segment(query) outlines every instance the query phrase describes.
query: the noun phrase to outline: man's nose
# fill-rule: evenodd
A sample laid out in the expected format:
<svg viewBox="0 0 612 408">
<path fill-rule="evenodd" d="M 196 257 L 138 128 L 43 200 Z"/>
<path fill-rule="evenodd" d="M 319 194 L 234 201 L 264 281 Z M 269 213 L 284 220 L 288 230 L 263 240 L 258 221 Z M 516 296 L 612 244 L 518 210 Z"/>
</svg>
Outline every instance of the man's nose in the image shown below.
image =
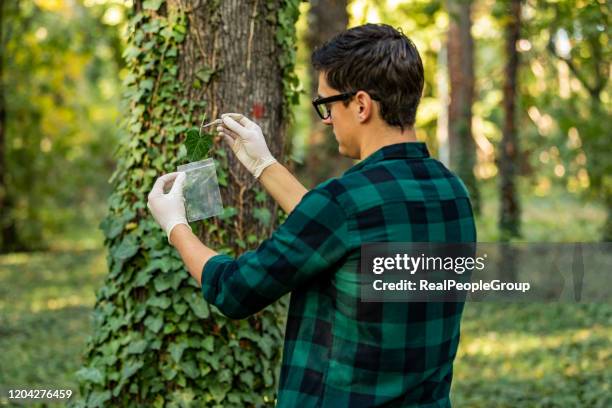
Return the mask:
<svg viewBox="0 0 612 408">
<path fill-rule="evenodd" d="M 327 118 L 322 120 L 323 124 L 328 125 L 332 125 L 332 121 L 331 116 Z"/>
</svg>

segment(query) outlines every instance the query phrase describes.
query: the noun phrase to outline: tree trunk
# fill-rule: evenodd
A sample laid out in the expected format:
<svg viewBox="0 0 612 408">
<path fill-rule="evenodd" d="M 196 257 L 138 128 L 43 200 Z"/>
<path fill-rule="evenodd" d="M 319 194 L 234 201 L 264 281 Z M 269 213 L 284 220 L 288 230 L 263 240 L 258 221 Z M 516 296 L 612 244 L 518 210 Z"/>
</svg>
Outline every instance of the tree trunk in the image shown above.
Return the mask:
<svg viewBox="0 0 612 408">
<path fill-rule="evenodd" d="M 516 48 L 516 44 L 520 37 L 520 26 L 521 4 L 520 0 L 511 0 L 509 20 L 506 27 L 506 51 L 507 61 L 505 71 L 505 80 L 503 92 L 504 122 L 499 161 L 500 193 L 501 197 L 499 219 L 499 225 L 502 240 L 506 240 L 520 235 L 520 209 L 518 195 L 516 189 L 515 181 L 518 166 L 517 161 L 519 148 L 516 124 L 516 105 L 517 73 L 519 65 L 519 55 Z"/>
<path fill-rule="evenodd" d="M 450 154 L 450 166 L 464 182 L 470 194 L 473 208 L 477 214 L 480 210 L 480 198 L 474 173 L 476 146 L 472 134 L 472 107 L 474 96 L 474 66 L 473 39 L 471 35 L 471 0 L 458 1 L 450 0 L 447 2 L 450 19 L 448 34 L 448 62 L 450 89 L 450 101 L 448 109 L 448 135 Z"/>
<path fill-rule="evenodd" d="M 192 399 L 195 406 L 250 406 L 273 405 L 280 362 L 284 306 L 281 301 L 243 322 L 229 320 L 205 302 L 197 285 L 184 268 L 182 262 L 146 209 L 146 198 L 156 177 L 187 161 L 183 142 L 187 128 L 199 126 L 204 114 L 209 121 L 226 112 L 241 112 L 250 116 L 261 125 L 272 152 L 281 162 L 284 158 L 285 130 L 294 90 L 293 59 L 298 0 L 199 2 L 137 0 L 134 4 L 128 43 L 124 55 L 129 73 L 125 81 L 126 125 L 129 135 L 118 149 L 118 167 L 112 178 L 115 190 L 109 201 L 109 214 L 101 224 L 109 251 L 109 276 L 98 294 L 95 308 L 94 333 L 89 342 L 84 366 L 78 373 L 85 405 L 142 406 L 182 405 Z M 206 244 L 219 251 L 236 255 L 243 249 L 256 246 L 274 227 L 277 207 L 262 194 L 253 177 L 242 168 L 222 141 L 216 140 L 211 153 L 217 161 L 217 173 L 226 210 L 223 216 L 193 225 Z"/>
<path fill-rule="evenodd" d="M 5 5 L 3 1 L 0 5 L 0 231 L 0 253 L 5 252 L 11 252 L 26 249 L 20 244 L 13 214 L 13 209 L 14 205 L 7 178 L 8 171 L 7 167 L 6 158 L 7 134 L 6 133 L 7 126 L 5 89 L 4 84 L 4 52 L 7 42 L 6 33 L 7 27 L 6 26 Z"/>
<path fill-rule="evenodd" d="M 331 177 L 340 175 L 353 164 L 352 159 L 338 155 L 338 144 L 333 134 L 331 126 L 325 126 L 313 108 L 310 113 L 311 123 L 311 130 L 308 141 L 304 172 L 309 184 L 316 185 Z M 306 45 L 311 52 L 331 38 L 346 29 L 348 24 L 347 0 L 316 0 L 310 2 L 310 8 L 308 14 L 308 30 L 305 40 Z M 317 98 L 318 75 L 309 63 L 310 87 L 311 99 Z"/>
</svg>

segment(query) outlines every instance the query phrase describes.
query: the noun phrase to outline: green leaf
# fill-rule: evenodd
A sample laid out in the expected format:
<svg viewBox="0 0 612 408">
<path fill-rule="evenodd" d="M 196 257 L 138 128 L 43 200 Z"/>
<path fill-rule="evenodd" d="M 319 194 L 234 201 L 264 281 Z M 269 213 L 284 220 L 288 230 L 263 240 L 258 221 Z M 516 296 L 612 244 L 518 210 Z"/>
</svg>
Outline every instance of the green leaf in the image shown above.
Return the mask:
<svg viewBox="0 0 612 408">
<path fill-rule="evenodd" d="M 240 376 L 241 381 L 247 385 L 251 388 L 253 388 L 254 384 L 254 375 L 251 371 L 248 371 L 241 373 Z"/>
<path fill-rule="evenodd" d="M 144 364 L 144 362 L 142 361 L 129 361 L 124 367 L 122 371 L 122 375 L 121 379 L 122 381 L 126 380 L 136 373 Z"/>
<path fill-rule="evenodd" d="M 157 11 L 160 7 L 164 0 L 145 0 L 143 3 L 143 7 L 146 11 L 147 10 Z"/>
<path fill-rule="evenodd" d="M 130 344 L 127 348 L 127 353 L 130 354 L 140 354 L 145 351 L 148 344 L 149 343 L 145 340 L 139 340 Z"/>
<path fill-rule="evenodd" d="M 209 390 L 212 396 L 217 402 L 221 402 L 225 397 L 228 392 L 229 392 L 231 388 L 231 384 L 226 384 L 228 383 L 223 384 L 219 383 L 214 383 L 209 386 Z"/>
<path fill-rule="evenodd" d="M 200 69 L 196 74 L 197 77 L 205 83 L 208 83 L 215 72 L 214 70 L 208 67 L 203 67 L 205 68 Z"/>
<path fill-rule="evenodd" d="M 211 134 L 205 133 L 200 137 L 199 130 L 194 128 L 189 130 L 186 137 L 185 144 L 187 151 L 187 156 L 188 160 L 192 162 L 201 160 L 207 155 L 212 145 L 212 138 Z"/>
<path fill-rule="evenodd" d="M 87 407 L 103 407 L 105 402 L 109 400 L 111 397 L 111 392 L 107 390 L 108 391 L 99 392 L 101 391 L 95 391 L 91 393 L 87 401 Z"/>
<path fill-rule="evenodd" d="M 152 275 L 150 271 L 146 269 L 139 271 L 136 276 L 134 282 L 134 287 L 141 287 L 146 285 L 152 277 Z"/>
<path fill-rule="evenodd" d="M 138 252 L 139 246 L 137 241 L 137 237 L 133 235 L 129 235 L 125 237 L 118 247 L 115 248 L 114 253 L 114 257 L 120 260 L 124 261 L 131 258 L 133 256 Z"/>
<path fill-rule="evenodd" d="M 275 345 L 275 342 L 273 338 L 268 335 L 263 335 L 257 342 L 258 345 L 261 349 L 264 354 L 268 359 L 272 357 L 272 350 Z"/>
<path fill-rule="evenodd" d="M 200 376 L 200 372 L 197 367 L 197 366 L 194 361 L 189 360 L 191 361 L 185 361 L 180 364 L 181 367 L 183 371 L 189 377 L 193 379 L 194 379 Z"/>
<path fill-rule="evenodd" d="M 90 367 L 84 367 L 79 370 L 76 373 L 77 378 L 81 381 L 87 381 L 96 384 L 104 385 L 104 376 L 102 372 L 96 368 Z"/>
<path fill-rule="evenodd" d="M 188 346 L 188 345 L 184 340 L 183 342 L 177 343 L 172 343 L 168 348 L 169 351 L 173 359 L 176 363 L 179 363 L 181 359 L 182 355 L 184 351 Z"/>
<path fill-rule="evenodd" d="M 188 307 L 185 303 L 181 302 L 174 302 L 172 306 L 175 313 L 180 316 L 181 315 L 183 315 L 188 308 Z"/>
<path fill-rule="evenodd" d="M 163 319 L 162 317 L 158 315 L 159 316 L 148 316 L 145 320 L 144 322 L 145 326 L 155 333 L 158 333 L 161 328 L 163 324 Z"/>
<path fill-rule="evenodd" d="M 235 207 L 229 206 L 224 208 L 222 214 L 218 216 L 219 219 L 224 220 L 225 220 L 234 216 L 238 213 L 237 209 Z"/>
<path fill-rule="evenodd" d="M 213 336 L 209 336 L 205 338 L 202 343 L 202 348 L 209 352 L 213 352 L 214 350 L 214 340 Z"/>
<path fill-rule="evenodd" d="M 258 220 L 263 226 L 265 226 L 269 225 L 271 219 L 271 215 L 270 211 L 266 208 L 255 208 L 253 212 L 254 216 L 254 218 Z"/>
<path fill-rule="evenodd" d="M 208 306 L 204 299 L 200 296 L 193 292 L 192 295 L 187 297 L 187 300 L 191 307 L 191 308 L 196 316 L 204 319 L 209 317 L 210 313 Z"/>
<path fill-rule="evenodd" d="M 147 305 L 157 307 L 163 309 L 165 309 L 169 307 L 171 303 L 171 299 L 166 296 L 157 296 L 152 298 L 151 298 L 147 301 Z"/>
<path fill-rule="evenodd" d="M 100 224 L 100 228 L 103 232 L 106 238 L 112 239 L 118 236 L 123 229 L 124 223 L 120 218 L 114 217 L 106 217 Z"/>
</svg>

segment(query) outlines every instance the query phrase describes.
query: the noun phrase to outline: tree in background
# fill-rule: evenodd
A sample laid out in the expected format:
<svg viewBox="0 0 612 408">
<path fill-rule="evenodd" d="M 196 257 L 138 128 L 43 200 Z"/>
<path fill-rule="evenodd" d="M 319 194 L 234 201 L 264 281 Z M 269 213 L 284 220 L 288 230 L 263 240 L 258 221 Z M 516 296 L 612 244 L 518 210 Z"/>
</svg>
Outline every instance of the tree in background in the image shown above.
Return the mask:
<svg viewBox="0 0 612 408">
<path fill-rule="evenodd" d="M 565 136 L 572 132 L 577 133 L 582 148 L 586 154 L 591 196 L 597 197 L 605 204 L 608 214 L 601 238 L 605 241 L 612 241 L 612 162 L 610 158 L 611 147 L 609 134 L 610 104 L 605 102 L 603 96 L 609 82 L 611 53 L 609 44 L 610 36 L 610 3 L 604 0 L 583 3 L 575 0 L 552 3 L 539 0 L 537 5 L 543 12 L 544 17 L 539 27 L 547 31 L 548 37 L 547 49 L 558 62 L 567 68 L 573 77 L 577 79 L 587 95 L 587 104 L 582 103 L 568 94 L 561 98 L 568 106 L 558 109 L 556 114 L 561 117 L 559 124 Z M 567 90 L 572 93 L 572 86 Z"/>
<path fill-rule="evenodd" d="M 310 108 L 309 113 L 311 126 L 304 172 L 308 177 L 309 184 L 315 185 L 331 177 L 339 175 L 353 164 L 352 159 L 343 157 L 338 154 L 338 144 L 333 135 L 332 128 L 323 124 L 314 110 Z M 310 53 L 335 35 L 346 29 L 348 24 L 347 0 L 316 0 L 310 2 L 310 7 L 307 15 L 308 27 L 304 42 Z M 308 70 L 310 85 L 310 95 L 312 100 L 317 97 L 318 74 L 313 69 L 310 63 L 308 63 Z"/>
<path fill-rule="evenodd" d="M 8 14 L 8 9 L 5 13 L 5 4 L 3 1 L 0 5 L 0 215 L 0 252 L 10 252 L 23 249 L 19 240 L 13 215 L 14 207 L 12 195 L 8 187 L 6 178 L 7 168 L 5 157 L 7 148 L 6 125 L 6 104 L 4 78 L 4 63 L 6 46 L 8 41 L 10 29 L 7 26 L 8 19 L 4 16 Z"/>
<path fill-rule="evenodd" d="M 476 160 L 476 146 L 472 134 L 472 106 L 474 98 L 474 46 L 471 31 L 472 24 L 471 13 L 472 0 L 449 0 L 447 4 L 449 19 L 447 56 L 450 87 L 450 102 L 448 108 L 448 136 L 450 155 L 450 166 L 464 182 L 470 194 L 473 207 L 476 213 L 480 213 L 480 200 L 479 191 L 474 173 L 474 167 Z"/>
<path fill-rule="evenodd" d="M 499 168 L 500 202 L 499 225 L 502 241 L 520 235 L 520 208 L 516 185 L 517 167 L 517 159 L 519 151 L 517 129 L 516 125 L 517 77 L 519 66 L 519 55 L 517 49 L 517 44 L 520 38 L 521 10 L 521 0 L 510 0 L 508 3 L 509 7 L 506 25 L 505 42 L 506 60 L 503 94 L 504 118 L 498 164 Z"/>
<path fill-rule="evenodd" d="M 5 117 L 2 127 L 1 210 L 2 239 L 0 250 L 7 251 L 43 249 L 80 234 L 87 239 L 92 235 L 89 227 L 103 215 L 103 202 L 109 190 L 105 179 L 112 173 L 110 157 L 117 134 L 115 119 L 118 111 L 117 76 L 120 68 L 114 56 L 120 53 L 119 33 L 114 23 L 103 18 L 110 5 L 85 6 L 81 1 L 61 2 L 22 0 L 3 2 L 2 52 L 2 95 L 4 99 Z M 122 6 L 116 5 L 116 16 L 121 14 Z"/>
<path fill-rule="evenodd" d="M 203 117 L 210 121 L 224 112 L 243 112 L 260 123 L 272 152 L 280 161 L 284 156 L 285 126 L 289 116 L 289 104 L 296 99 L 296 80 L 293 73 L 297 0 L 266 2 L 238 0 L 200 4 L 199 8 L 177 0 L 137 0 L 134 4 L 124 56 L 129 71 L 124 81 L 127 137 L 122 140 L 118 151 L 119 165 L 113 177 L 114 191 L 109 200 L 109 213 L 102 223 L 108 249 L 109 274 L 97 297 L 94 315 L 94 332 L 88 343 L 85 365 L 78 373 L 84 398 L 79 404 L 87 406 L 161 406 L 192 402 L 198 406 L 252 406 L 273 405 L 279 368 L 284 305 L 278 303 L 246 320 L 230 321 L 205 302 L 196 283 L 185 270 L 182 262 L 146 209 L 146 198 L 156 177 L 187 161 L 183 137 L 190 127 L 199 125 Z M 199 236 L 214 248 L 233 255 L 259 242 L 275 226 L 276 207 L 258 187 L 256 182 L 217 139 L 212 148 L 225 207 L 223 216 L 196 226 Z"/>
</svg>

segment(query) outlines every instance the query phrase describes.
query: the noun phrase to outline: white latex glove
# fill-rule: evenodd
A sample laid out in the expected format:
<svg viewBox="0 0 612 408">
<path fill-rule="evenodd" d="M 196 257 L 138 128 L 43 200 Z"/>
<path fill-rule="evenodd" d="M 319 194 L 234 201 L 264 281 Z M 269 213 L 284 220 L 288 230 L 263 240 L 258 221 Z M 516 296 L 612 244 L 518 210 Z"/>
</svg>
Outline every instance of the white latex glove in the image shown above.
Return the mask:
<svg viewBox="0 0 612 408">
<path fill-rule="evenodd" d="M 224 126 L 218 126 L 217 131 L 222 135 L 233 151 L 239 160 L 247 169 L 252 174 L 258 179 L 265 168 L 277 162 L 275 158 L 271 155 L 260 127 L 256 123 L 241 115 L 237 122 L 234 118 L 236 114 L 227 114 L 221 116 Z"/>
<path fill-rule="evenodd" d="M 182 224 L 189 226 L 186 216 L 183 193 L 183 188 L 186 177 L 185 172 L 176 172 L 163 175 L 158 178 L 148 196 L 147 206 L 155 219 L 166 233 L 170 244 L 170 233 L 175 226 Z M 164 187 L 172 183 L 170 191 L 164 195 Z"/>
</svg>

